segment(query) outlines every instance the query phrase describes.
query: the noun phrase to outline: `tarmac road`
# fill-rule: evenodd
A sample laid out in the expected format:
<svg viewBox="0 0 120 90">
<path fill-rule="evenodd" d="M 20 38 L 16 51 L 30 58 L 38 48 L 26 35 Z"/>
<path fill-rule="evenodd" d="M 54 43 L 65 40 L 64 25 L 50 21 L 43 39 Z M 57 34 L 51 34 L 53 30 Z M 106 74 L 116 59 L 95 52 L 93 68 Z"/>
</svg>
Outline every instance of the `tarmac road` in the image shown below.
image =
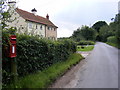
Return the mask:
<svg viewBox="0 0 120 90">
<path fill-rule="evenodd" d="M 108 45 L 104 43 L 98 42 L 97 42 L 95 46 L 93 51 L 92 51 L 90 55 L 87 56 L 85 60 L 82 61 L 86 62 L 81 66 L 77 65 L 78 69 L 75 69 L 74 72 L 73 71 L 68 72 L 72 75 L 68 75 L 70 74 L 64 76 L 53 85 L 53 89 L 54 87 L 63 88 L 118 88 L 118 49 Z M 66 82 L 68 83 L 63 83 L 63 80 Z M 75 78 L 71 78 L 71 80 L 69 77 L 73 77 L 72 76 Z M 70 80 L 69 82 L 66 80 Z M 64 79 L 62 80 L 63 77 Z M 73 72 L 71 73 L 69 72 Z M 66 78 L 68 78 L 70 79 L 68 79 Z M 63 84 L 65 85 L 62 85 Z"/>
</svg>

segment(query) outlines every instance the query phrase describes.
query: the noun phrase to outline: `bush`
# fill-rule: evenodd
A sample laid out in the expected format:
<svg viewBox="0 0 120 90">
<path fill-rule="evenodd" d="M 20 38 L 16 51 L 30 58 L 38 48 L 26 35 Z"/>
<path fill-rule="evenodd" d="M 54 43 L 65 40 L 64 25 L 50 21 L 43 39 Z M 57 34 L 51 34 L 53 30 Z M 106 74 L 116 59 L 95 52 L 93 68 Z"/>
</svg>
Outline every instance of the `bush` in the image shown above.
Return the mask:
<svg viewBox="0 0 120 90">
<path fill-rule="evenodd" d="M 115 36 L 111 36 L 107 38 L 107 42 L 112 43 L 118 43 L 117 37 Z"/>
<path fill-rule="evenodd" d="M 96 43 L 92 41 L 81 41 L 76 44 L 81 45 L 94 45 Z"/>
<path fill-rule="evenodd" d="M 76 45 L 73 41 L 67 40 L 57 42 L 59 41 L 51 41 L 43 39 L 39 39 L 38 37 L 25 35 L 17 35 L 17 55 L 16 59 L 17 63 L 17 67 L 18 75 L 20 76 L 24 76 L 28 74 L 33 73 L 39 70 L 40 71 L 46 68 L 47 68 L 53 64 L 57 62 L 65 61 L 69 56 L 71 54 L 75 52 L 76 52 Z M 6 53 L 3 53 L 3 60 L 4 64 L 2 66 L 4 71 L 8 73 L 9 74 L 3 73 L 3 81 L 6 81 L 8 77 L 10 74 L 10 62 L 9 58 L 4 55 Z M 7 82 L 3 82 L 5 83 Z"/>
<path fill-rule="evenodd" d="M 111 36 L 107 38 L 107 44 L 108 44 L 115 47 L 120 49 L 120 45 L 118 44 L 120 44 L 118 38 L 115 36 Z"/>
</svg>

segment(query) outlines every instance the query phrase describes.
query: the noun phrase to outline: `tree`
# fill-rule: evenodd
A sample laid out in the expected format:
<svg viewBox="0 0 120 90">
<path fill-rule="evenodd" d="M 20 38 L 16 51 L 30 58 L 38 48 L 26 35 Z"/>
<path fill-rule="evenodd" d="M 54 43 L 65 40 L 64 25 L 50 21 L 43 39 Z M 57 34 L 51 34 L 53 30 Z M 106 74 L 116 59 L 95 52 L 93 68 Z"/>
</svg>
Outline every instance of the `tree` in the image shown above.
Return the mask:
<svg viewBox="0 0 120 90">
<path fill-rule="evenodd" d="M 0 22 L 1 28 L 0 29 L 2 33 L 3 41 L 2 39 L 2 44 L 6 44 L 6 40 L 9 41 L 9 37 L 8 39 L 9 35 L 17 33 L 16 32 L 16 27 L 11 27 L 6 23 L 10 23 L 14 20 L 11 19 L 11 17 L 12 16 L 9 12 L 10 9 L 11 11 L 11 7 L 7 4 L 9 2 L 6 0 L 1 0 L 0 3 L 0 20 L 1 24 Z"/>
<path fill-rule="evenodd" d="M 101 37 L 101 41 L 106 42 L 108 37 L 110 36 L 114 36 L 113 35 L 112 31 L 111 31 L 109 26 L 108 25 L 104 25 L 106 26 L 101 27 L 99 31 L 99 36 Z"/>
<path fill-rule="evenodd" d="M 100 21 L 96 22 L 95 24 L 93 24 L 92 28 L 96 30 L 98 34 L 97 33 L 96 39 L 97 41 L 101 41 L 101 37 L 99 36 L 99 32 L 100 28 L 106 25 L 109 25 L 104 21 Z"/>
<path fill-rule="evenodd" d="M 92 28 L 87 27 L 89 26 L 81 26 L 83 27 L 79 28 L 75 31 L 74 32 L 72 36 L 73 39 L 78 42 L 78 41 L 83 40 L 95 40 L 96 36 L 96 31 Z"/>
<path fill-rule="evenodd" d="M 95 23 L 92 27 L 93 29 L 97 30 L 98 34 L 100 29 L 100 28 L 105 25 L 109 25 L 104 21 L 99 21 Z"/>
<path fill-rule="evenodd" d="M 81 34 L 85 39 L 86 40 L 95 40 L 96 36 L 96 33 L 94 29 L 90 28 L 87 26 L 83 26 L 81 29 Z"/>
</svg>

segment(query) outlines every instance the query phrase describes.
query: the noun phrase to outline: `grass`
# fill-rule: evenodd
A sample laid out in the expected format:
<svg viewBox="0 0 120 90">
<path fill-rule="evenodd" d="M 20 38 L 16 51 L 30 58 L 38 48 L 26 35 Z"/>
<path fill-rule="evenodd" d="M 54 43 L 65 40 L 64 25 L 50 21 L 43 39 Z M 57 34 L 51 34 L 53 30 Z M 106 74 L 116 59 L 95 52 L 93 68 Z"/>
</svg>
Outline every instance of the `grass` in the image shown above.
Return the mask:
<svg viewBox="0 0 120 90">
<path fill-rule="evenodd" d="M 93 45 L 89 45 L 87 46 L 83 46 L 85 48 L 81 48 L 83 47 L 81 46 L 77 46 L 77 51 L 89 51 L 93 50 L 94 46 Z"/>
<path fill-rule="evenodd" d="M 108 42 L 106 43 L 112 46 L 120 49 L 120 45 L 116 44 L 118 43 L 112 43 Z"/>
<path fill-rule="evenodd" d="M 22 78 L 19 78 L 18 82 L 14 85 L 12 84 L 7 87 L 8 88 L 46 88 L 51 84 L 60 76 L 64 74 L 71 66 L 77 64 L 81 60 L 84 58 L 79 54 L 75 53 L 71 55 L 68 59 L 68 60 L 57 63 L 44 70 L 40 72 L 38 72 L 34 74 L 29 75 Z"/>
</svg>

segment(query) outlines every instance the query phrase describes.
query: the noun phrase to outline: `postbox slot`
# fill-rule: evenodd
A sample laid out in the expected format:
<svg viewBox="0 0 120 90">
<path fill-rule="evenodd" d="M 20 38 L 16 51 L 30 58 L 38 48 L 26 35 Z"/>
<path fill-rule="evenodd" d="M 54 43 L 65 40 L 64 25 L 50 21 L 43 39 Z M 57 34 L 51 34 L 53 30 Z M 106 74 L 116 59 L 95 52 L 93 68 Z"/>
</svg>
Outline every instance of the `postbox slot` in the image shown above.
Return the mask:
<svg viewBox="0 0 120 90">
<path fill-rule="evenodd" d="M 12 53 L 15 53 L 15 46 L 12 46 Z"/>
<path fill-rule="evenodd" d="M 16 41 L 16 39 L 11 39 L 12 41 Z"/>
</svg>

